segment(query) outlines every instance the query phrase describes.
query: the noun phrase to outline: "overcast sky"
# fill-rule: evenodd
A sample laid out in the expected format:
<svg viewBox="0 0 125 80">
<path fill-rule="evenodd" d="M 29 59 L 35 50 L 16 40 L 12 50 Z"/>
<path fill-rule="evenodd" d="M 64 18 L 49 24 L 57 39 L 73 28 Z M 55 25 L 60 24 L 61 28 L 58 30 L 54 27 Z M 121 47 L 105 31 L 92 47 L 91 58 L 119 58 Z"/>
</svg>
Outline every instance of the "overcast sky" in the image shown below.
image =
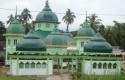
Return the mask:
<svg viewBox="0 0 125 80">
<path fill-rule="evenodd" d="M 49 0 L 51 10 L 56 13 L 59 19 L 59 20 L 61 23 L 59 26 L 59 28 L 65 30 L 66 28 L 66 24 L 62 22 L 62 16 L 63 18 L 64 14 L 58 14 L 61 13 L 65 13 L 68 8 L 72 10 L 71 11 L 75 13 L 76 17 L 75 21 L 74 22 L 70 27 L 70 31 L 76 30 L 78 29 L 80 24 L 85 20 L 85 15 L 77 15 L 80 14 L 85 14 L 87 10 L 88 14 L 96 13 L 97 14 L 114 14 L 112 15 L 98 15 L 98 17 L 102 20 L 102 24 L 107 25 L 113 25 L 113 20 L 116 20 L 120 22 L 125 22 L 125 0 Z M 0 0 L 0 8 L 13 9 L 15 9 L 16 4 L 18 8 L 18 10 L 23 10 L 24 8 L 28 8 L 30 10 L 32 15 L 33 15 L 33 20 L 35 20 L 36 16 L 39 12 L 31 12 L 34 11 L 41 11 L 45 5 L 45 1 L 47 0 Z M 8 10 L 0 9 L 0 21 L 6 22 L 7 20 L 7 16 L 9 16 L 11 14 L 15 15 L 15 11 L 13 10 Z M 19 14 L 22 12 L 18 11 L 18 15 Z"/>
</svg>

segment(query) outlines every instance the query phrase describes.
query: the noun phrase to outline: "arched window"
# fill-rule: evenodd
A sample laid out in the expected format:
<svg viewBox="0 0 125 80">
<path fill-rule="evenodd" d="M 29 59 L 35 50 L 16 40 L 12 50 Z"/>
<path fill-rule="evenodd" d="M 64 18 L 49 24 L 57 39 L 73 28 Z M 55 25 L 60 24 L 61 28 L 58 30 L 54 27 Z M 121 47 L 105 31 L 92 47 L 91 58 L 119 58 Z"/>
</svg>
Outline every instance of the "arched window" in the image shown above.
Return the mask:
<svg viewBox="0 0 125 80">
<path fill-rule="evenodd" d="M 50 28 L 50 23 L 46 23 L 46 28 Z"/>
<path fill-rule="evenodd" d="M 100 68 L 101 70 L 102 65 L 100 62 L 98 65 L 99 70 Z"/>
<path fill-rule="evenodd" d="M 37 70 L 38 69 L 41 68 L 41 63 L 39 61 L 36 65 Z"/>
<path fill-rule="evenodd" d="M 30 66 L 28 62 L 25 64 L 25 68 L 29 68 L 29 66 Z"/>
<path fill-rule="evenodd" d="M 31 64 L 31 68 L 35 68 L 35 63 L 33 61 Z"/>
<path fill-rule="evenodd" d="M 24 63 L 22 62 L 19 63 L 19 68 L 24 68 Z"/>
<path fill-rule="evenodd" d="M 12 40 L 8 39 L 8 45 L 10 45 L 11 41 Z"/>
<path fill-rule="evenodd" d="M 44 68 L 46 68 L 46 63 L 44 61 L 42 64 L 42 68 L 46 69 Z"/>
<path fill-rule="evenodd" d="M 97 64 L 95 63 L 93 63 L 93 68 L 96 69 L 97 68 Z"/>
<path fill-rule="evenodd" d="M 108 65 L 108 69 L 111 69 L 112 65 L 110 62 Z"/>
<path fill-rule="evenodd" d="M 105 62 L 103 65 L 103 69 L 106 69 L 107 68 L 107 64 Z"/>
<path fill-rule="evenodd" d="M 41 26 L 41 23 L 36 23 L 38 24 L 38 28 L 42 27 Z"/>
<path fill-rule="evenodd" d="M 115 62 L 113 65 L 113 69 L 116 69 L 117 68 L 117 64 Z"/>
<path fill-rule="evenodd" d="M 14 45 L 18 44 L 17 43 L 17 39 L 14 39 Z"/>
</svg>

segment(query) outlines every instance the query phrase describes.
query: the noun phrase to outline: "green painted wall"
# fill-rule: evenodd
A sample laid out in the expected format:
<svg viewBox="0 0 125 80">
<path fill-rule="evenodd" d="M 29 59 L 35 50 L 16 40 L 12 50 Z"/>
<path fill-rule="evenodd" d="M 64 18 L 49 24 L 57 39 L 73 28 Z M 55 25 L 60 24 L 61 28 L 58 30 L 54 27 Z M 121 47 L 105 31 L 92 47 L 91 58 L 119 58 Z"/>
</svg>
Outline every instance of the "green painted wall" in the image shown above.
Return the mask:
<svg viewBox="0 0 125 80">
<path fill-rule="evenodd" d="M 46 24 L 48 23 L 44 23 L 43 22 L 39 23 L 35 23 L 35 31 L 39 29 L 45 31 L 53 31 L 53 30 L 55 27 L 56 25 L 58 28 L 58 24 L 53 23 L 49 23 L 50 25 L 50 27 L 46 27 L 47 25 Z"/>
</svg>

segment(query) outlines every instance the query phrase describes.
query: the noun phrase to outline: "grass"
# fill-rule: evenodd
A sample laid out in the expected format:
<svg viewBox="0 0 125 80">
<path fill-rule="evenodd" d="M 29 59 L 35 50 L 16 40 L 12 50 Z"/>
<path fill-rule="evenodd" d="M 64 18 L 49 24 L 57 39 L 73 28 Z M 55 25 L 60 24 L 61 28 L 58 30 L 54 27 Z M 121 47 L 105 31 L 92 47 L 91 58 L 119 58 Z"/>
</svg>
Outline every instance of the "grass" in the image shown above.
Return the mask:
<svg viewBox="0 0 125 80">
<path fill-rule="evenodd" d="M 32 80 L 31 77 L 25 76 L 9 76 L 6 74 L 9 69 L 10 68 L 0 68 L 0 80 Z"/>
<path fill-rule="evenodd" d="M 33 80 L 29 77 L 25 77 L 13 76 L 0 76 L 0 80 Z"/>
<path fill-rule="evenodd" d="M 77 74 L 72 74 L 72 80 L 125 80 L 125 75 L 91 75 Z"/>
</svg>

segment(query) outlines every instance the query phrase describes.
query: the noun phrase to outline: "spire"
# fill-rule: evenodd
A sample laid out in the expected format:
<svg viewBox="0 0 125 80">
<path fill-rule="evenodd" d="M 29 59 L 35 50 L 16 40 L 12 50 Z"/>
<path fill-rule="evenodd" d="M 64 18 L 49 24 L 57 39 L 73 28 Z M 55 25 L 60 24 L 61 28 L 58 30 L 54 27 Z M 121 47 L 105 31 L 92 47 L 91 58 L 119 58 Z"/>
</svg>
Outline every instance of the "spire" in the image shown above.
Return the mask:
<svg viewBox="0 0 125 80">
<path fill-rule="evenodd" d="M 87 23 L 87 10 L 86 13 L 86 18 L 85 22 Z"/>
<path fill-rule="evenodd" d="M 49 2 L 50 1 L 46 0 L 44 9 L 42 10 L 45 11 L 51 11 L 50 7 L 49 6 Z"/>
<path fill-rule="evenodd" d="M 17 5 L 16 7 L 15 18 L 16 20 L 17 18 Z"/>
</svg>

